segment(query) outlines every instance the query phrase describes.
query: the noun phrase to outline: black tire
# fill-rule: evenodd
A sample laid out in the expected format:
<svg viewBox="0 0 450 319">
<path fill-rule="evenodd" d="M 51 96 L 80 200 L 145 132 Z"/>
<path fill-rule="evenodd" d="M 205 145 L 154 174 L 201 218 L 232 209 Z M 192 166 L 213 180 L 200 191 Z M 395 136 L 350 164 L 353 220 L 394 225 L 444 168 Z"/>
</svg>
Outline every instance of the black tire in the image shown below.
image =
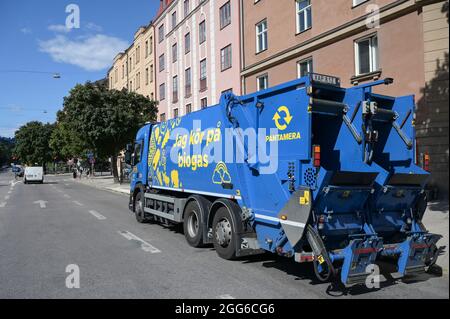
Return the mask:
<svg viewBox="0 0 450 319">
<path fill-rule="evenodd" d="M 185 237 L 190 246 L 198 248 L 203 246 L 203 228 L 204 226 L 202 220 L 201 209 L 197 201 L 193 200 L 187 204 L 185 208 L 184 217 L 183 228 Z"/>
<path fill-rule="evenodd" d="M 213 238 L 213 244 L 216 251 L 218 255 L 222 258 L 227 260 L 231 260 L 236 258 L 236 244 L 237 236 L 234 223 L 232 218 L 227 208 L 225 207 L 219 208 L 214 217 L 212 226 Z"/>
<path fill-rule="evenodd" d="M 142 192 L 138 192 L 136 195 L 135 200 L 135 214 L 136 220 L 140 223 L 145 223 L 149 220 L 145 218 L 145 213 L 143 209 L 144 208 L 143 201 L 143 194 Z"/>
</svg>

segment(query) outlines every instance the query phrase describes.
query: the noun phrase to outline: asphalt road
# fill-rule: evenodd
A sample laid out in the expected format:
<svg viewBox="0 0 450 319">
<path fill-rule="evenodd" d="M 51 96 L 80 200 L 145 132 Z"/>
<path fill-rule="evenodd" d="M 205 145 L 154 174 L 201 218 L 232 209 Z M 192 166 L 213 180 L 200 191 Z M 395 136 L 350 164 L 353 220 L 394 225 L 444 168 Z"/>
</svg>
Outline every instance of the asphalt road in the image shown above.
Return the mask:
<svg viewBox="0 0 450 319">
<path fill-rule="evenodd" d="M 101 190 L 73 181 L 68 177 L 46 177 L 45 185 L 25 185 L 21 182 L 15 182 L 11 173 L 2 172 L 0 176 L 0 298 L 230 298 L 399 298 L 449 298 L 449 283 L 448 272 L 426 274 L 408 281 L 395 280 L 385 273 L 379 290 L 362 287 L 347 289 L 316 282 L 310 264 L 297 264 L 293 261 L 269 254 L 233 261 L 221 260 L 212 248 L 194 249 L 187 244 L 180 229 L 153 224 L 138 224 L 127 208 L 128 200 L 127 196 Z M 80 288 L 66 288 L 66 279 L 73 274 L 74 265 L 79 268 Z"/>
</svg>

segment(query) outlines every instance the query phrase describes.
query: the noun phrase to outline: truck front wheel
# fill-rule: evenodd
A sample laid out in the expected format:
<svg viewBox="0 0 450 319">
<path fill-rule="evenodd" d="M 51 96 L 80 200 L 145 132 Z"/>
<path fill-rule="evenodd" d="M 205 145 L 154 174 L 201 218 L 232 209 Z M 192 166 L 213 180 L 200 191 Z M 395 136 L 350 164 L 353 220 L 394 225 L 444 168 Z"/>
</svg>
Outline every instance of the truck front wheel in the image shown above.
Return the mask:
<svg viewBox="0 0 450 319">
<path fill-rule="evenodd" d="M 144 207 L 143 202 L 143 194 L 142 192 L 138 192 L 136 195 L 135 202 L 135 213 L 136 219 L 139 223 L 143 223 L 147 222 L 147 219 L 145 217 Z"/>
<path fill-rule="evenodd" d="M 214 217 L 213 222 L 212 228 L 213 232 L 213 243 L 217 253 L 221 258 L 228 260 L 235 259 L 236 257 L 236 243 L 237 237 L 233 220 L 227 208 L 225 207 L 219 208 Z"/>
<path fill-rule="evenodd" d="M 190 246 L 197 247 L 201 247 L 203 244 L 202 236 L 203 232 L 203 226 L 199 204 L 195 200 L 188 203 L 185 209 L 183 226 L 185 237 Z"/>
</svg>

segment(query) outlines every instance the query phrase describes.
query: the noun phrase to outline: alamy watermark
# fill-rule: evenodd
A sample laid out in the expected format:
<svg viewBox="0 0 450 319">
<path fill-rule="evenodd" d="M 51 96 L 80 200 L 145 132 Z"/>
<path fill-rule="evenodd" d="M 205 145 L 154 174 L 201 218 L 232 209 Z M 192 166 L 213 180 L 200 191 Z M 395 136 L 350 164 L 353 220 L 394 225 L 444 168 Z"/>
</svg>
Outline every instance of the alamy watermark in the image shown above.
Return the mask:
<svg viewBox="0 0 450 319">
<path fill-rule="evenodd" d="M 79 289 L 80 287 L 80 269 L 78 265 L 74 264 L 70 264 L 66 266 L 65 272 L 69 274 L 66 278 L 65 283 L 65 284 L 68 289 Z"/>
<path fill-rule="evenodd" d="M 66 17 L 65 25 L 67 30 L 74 29 L 79 29 L 80 27 L 80 9 L 78 5 L 76 4 L 70 4 L 66 6 L 65 12 L 70 14 Z"/>
</svg>

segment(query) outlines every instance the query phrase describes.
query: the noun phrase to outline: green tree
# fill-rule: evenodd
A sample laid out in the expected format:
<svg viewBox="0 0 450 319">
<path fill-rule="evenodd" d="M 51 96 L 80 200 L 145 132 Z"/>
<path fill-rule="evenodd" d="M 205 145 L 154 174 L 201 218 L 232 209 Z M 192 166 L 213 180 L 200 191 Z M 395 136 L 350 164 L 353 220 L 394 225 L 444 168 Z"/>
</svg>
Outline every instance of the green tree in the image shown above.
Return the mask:
<svg viewBox="0 0 450 319">
<path fill-rule="evenodd" d="M 113 174 L 116 181 L 118 181 L 118 173 L 116 163 L 119 152 L 125 148 L 125 145 L 133 140 L 137 131 L 141 127 L 148 121 L 155 121 L 157 112 L 157 104 L 144 96 L 124 90 L 120 91 L 114 90 L 108 90 L 104 85 L 96 85 L 89 82 L 84 85 L 77 85 L 70 92 L 69 96 L 64 98 L 63 120 L 71 131 L 76 133 L 81 141 L 99 157 L 112 157 Z"/>
<path fill-rule="evenodd" d="M 88 147 L 81 139 L 78 133 L 72 129 L 65 119 L 64 112 L 59 111 L 57 115 L 57 120 L 55 128 L 52 133 L 49 143 L 52 150 L 52 157 L 61 160 L 67 160 L 73 158 L 79 158 L 84 156 Z"/>
<path fill-rule="evenodd" d="M 32 165 L 36 164 L 44 166 L 45 170 L 46 163 L 52 161 L 52 152 L 49 145 L 49 141 L 53 130 L 55 126 L 54 124 L 44 124 L 40 122 L 34 121 L 28 123 L 18 129 L 15 134 L 15 140 L 16 142 L 14 152 L 24 164 Z"/>
<path fill-rule="evenodd" d="M 0 169 L 3 165 L 11 163 L 12 151 L 14 147 L 14 143 L 13 139 L 6 138 L 0 137 Z"/>
</svg>

